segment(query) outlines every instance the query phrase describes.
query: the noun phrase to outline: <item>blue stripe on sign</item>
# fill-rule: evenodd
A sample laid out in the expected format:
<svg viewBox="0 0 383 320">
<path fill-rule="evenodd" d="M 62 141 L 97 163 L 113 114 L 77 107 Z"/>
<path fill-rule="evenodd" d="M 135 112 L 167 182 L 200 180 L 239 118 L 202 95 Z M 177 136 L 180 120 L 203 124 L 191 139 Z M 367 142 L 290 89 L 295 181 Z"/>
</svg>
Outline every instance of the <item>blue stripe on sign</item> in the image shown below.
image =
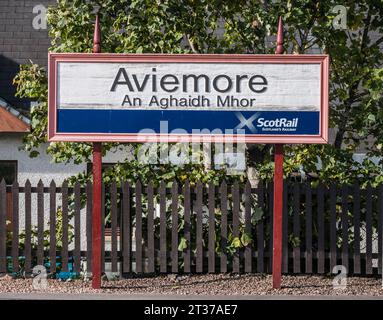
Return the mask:
<svg viewBox="0 0 383 320">
<path fill-rule="evenodd" d="M 118 134 L 146 132 L 161 133 L 160 128 L 161 121 L 167 121 L 167 126 L 162 122 L 163 133 L 170 133 L 176 129 L 180 133 L 184 132 L 191 133 L 195 130 L 207 129 L 211 131 L 219 129 L 225 134 L 225 130 L 233 130 L 236 134 L 238 129 L 245 130 L 239 133 L 254 134 L 281 135 L 285 134 L 296 135 L 319 135 L 319 112 L 313 111 L 224 111 L 202 110 L 127 110 L 115 109 L 111 110 L 95 109 L 58 109 L 57 133 L 114 133 Z"/>
</svg>

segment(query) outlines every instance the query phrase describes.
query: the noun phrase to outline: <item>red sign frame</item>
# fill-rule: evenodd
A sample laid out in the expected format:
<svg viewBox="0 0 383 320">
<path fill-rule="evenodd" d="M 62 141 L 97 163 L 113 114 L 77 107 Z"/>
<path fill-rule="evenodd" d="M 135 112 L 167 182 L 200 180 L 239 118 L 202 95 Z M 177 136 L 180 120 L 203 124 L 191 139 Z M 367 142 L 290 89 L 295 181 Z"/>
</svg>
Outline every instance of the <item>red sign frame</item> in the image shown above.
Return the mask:
<svg viewBox="0 0 383 320">
<path fill-rule="evenodd" d="M 304 143 L 313 144 L 324 144 L 328 142 L 328 128 L 329 108 L 328 103 L 329 77 L 329 55 L 261 55 L 239 54 L 139 54 L 79 53 L 49 53 L 48 114 L 48 141 L 96 142 L 154 142 L 158 141 L 175 142 L 191 142 L 200 141 L 209 142 L 277 143 L 300 144 Z M 244 135 L 204 134 L 146 134 L 142 133 L 138 134 L 76 133 L 57 133 L 57 67 L 59 62 L 81 62 L 85 63 L 100 62 L 140 63 L 144 62 L 163 63 L 231 63 L 235 64 L 252 63 L 283 64 L 320 64 L 321 72 L 320 130 L 318 135 L 266 135 L 248 134 Z"/>
</svg>

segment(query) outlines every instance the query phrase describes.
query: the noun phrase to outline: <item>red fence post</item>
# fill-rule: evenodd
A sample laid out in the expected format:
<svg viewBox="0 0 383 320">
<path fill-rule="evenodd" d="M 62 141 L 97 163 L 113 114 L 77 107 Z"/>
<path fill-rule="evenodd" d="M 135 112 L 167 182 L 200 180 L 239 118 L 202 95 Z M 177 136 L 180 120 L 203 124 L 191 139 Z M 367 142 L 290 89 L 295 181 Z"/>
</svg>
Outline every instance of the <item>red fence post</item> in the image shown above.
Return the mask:
<svg viewBox="0 0 383 320">
<path fill-rule="evenodd" d="M 93 164 L 92 168 L 93 180 L 93 190 L 92 229 L 92 288 L 96 289 L 100 289 L 101 285 L 101 225 L 102 221 L 101 212 L 101 194 L 102 172 L 102 146 L 100 142 L 93 142 Z M 94 38 L 93 53 L 101 53 L 101 40 L 99 18 L 97 14 L 95 25 Z"/>
<path fill-rule="evenodd" d="M 275 149 L 274 162 L 275 166 L 274 171 L 274 191 L 273 234 L 273 253 L 272 268 L 273 288 L 277 289 L 281 287 L 282 259 L 282 242 L 283 208 L 283 144 L 275 144 Z M 283 29 L 282 20 L 280 16 L 278 25 L 277 42 L 276 54 L 282 54 L 284 50 L 283 47 Z"/>
</svg>

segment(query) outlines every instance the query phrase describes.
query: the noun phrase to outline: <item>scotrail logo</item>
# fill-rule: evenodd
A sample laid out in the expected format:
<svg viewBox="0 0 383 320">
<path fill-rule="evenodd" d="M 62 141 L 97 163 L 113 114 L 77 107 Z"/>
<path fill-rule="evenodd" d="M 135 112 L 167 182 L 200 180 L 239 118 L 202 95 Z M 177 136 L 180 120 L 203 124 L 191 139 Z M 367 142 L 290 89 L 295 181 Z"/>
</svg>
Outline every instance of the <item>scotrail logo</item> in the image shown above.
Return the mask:
<svg viewBox="0 0 383 320">
<path fill-rule="evenodd" d="M 245 128 L 245 127 L 253 133 L 257 133 L 259 129 L 263 132 L 267 132 L 286 131 L 293 132 L 297 130 L 298 124 L 298 118 L 294 118 L 290 119 L 284 117 L 273 119 L 266 119 L 263 117 L 261 117 L 261 113 L 259 112 L 254 113 L 250 118 L 246 119 L 241 112 L 237 112 L 236 115 L 240 121 L 239 125 L 235 129 L 237 130 Z"/>
<path fill-rule="evenodd" d="M 278 118 L 274 120 L 265 120 L 264 118 L 260 118 L 258 119 L 257 120 L 257 127 L 261 128 L 263 132 L 264 131 L 296 131 L 298 124 L 298 118 L 289 119 L 285 118 Z"/>
</svg>

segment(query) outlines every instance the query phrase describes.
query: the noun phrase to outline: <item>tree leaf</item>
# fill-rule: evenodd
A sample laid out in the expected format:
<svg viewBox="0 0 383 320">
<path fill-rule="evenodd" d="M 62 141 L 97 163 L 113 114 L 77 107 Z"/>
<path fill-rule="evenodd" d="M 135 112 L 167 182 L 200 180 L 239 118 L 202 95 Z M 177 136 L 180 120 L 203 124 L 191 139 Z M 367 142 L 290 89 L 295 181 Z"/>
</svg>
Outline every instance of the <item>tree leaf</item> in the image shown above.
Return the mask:
<svg viewBox="0 0 383 320">
<path fill-rule="evenodd" d="M 182 251 L 181 252 L 185 250 L 188 247 L 186 238 L 182 237 L 181 237 L 178 248 L 178 251 Z"/>
</svg>

